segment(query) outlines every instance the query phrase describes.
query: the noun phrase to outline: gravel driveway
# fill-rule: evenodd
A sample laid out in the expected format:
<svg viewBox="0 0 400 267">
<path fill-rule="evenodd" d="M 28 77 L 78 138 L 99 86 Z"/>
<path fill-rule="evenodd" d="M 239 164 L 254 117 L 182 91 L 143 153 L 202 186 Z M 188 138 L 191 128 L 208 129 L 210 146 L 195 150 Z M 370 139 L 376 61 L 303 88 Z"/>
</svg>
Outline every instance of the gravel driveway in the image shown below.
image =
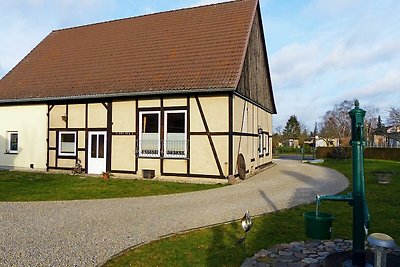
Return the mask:
<svg viewBox="0 0 400 267">
<path fill-rule="evenodd" d="M 334 170 L 290 160 L 275 160 L 276 166 L 236 185 L 204 191 L 171 195 L 119 199 L 93 200 L 12 203 L 6 202 L 0 203 L 0 266 L 95 266 L 121 251 L 138 244 L 155 240 L 164 235 L 241 218 L 247 209 L 252 215 L 261 214 L 313 201 L 316 194 L 336 194 L 348 186 L 348 179 Z"/>
</svg>

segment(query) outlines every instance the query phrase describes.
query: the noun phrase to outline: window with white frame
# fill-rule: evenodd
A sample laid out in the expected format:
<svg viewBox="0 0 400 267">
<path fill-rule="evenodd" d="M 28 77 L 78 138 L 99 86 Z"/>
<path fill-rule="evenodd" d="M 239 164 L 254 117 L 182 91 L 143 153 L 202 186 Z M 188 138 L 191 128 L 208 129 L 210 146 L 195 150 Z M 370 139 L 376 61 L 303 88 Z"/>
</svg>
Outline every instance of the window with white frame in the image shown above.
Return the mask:
<svg viewBox="0 0 400 267">
<path fill-rule="evenodd" d="M 144 111 L 139 113 L 139 156 L 143 156 L 154 157 L 160 156 L 160 111 Z"/>
<path fill-rule="evenodd" d="M 9 153 L 14 154 L 18 153 L 18 132 L 16 131 L 10 131 L 8 132 L 7 133 L 7 149 L 6 153 Z"/>
<path fill-rule="evenodd" d="M 258 130 L 258 147 L 259 157 L 262 157 L 264 154 L 264 139 L 263 135 L 264 135 L 262 130 L 260 127 Z"/>
<path fill-rule="evenodd" d="M 266 156 L 269 155 L 269 134 L 268 132 L 264 132 L 265 141 L 264 142 L 264 151 Z"/>
<path fill-rule="evenodd" d="M 63 156 L 76 156 L 76 132 L 69 132 L 63 131 L 65 132 L 59 132 L 59 140 L 58 151 L 58 155 Z"/>
<path fill-rule="evenodd" d="M 164 128 L 164 157 L 174 157 L 185 158 L 187 153 L 186 132 L 187 134 L 186 111 L 165 111 Z"/>
</svg>

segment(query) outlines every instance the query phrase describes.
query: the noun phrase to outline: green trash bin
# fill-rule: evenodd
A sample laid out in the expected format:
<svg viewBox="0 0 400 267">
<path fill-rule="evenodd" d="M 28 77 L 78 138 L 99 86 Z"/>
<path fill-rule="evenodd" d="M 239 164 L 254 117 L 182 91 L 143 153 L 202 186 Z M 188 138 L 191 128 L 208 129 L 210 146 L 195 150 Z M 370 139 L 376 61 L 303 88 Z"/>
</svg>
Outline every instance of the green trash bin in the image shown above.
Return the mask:
<svg viewBox="0 0 400 267">
<path fill-rule="evenodd" d="M 315 210 L 311 212 L 307 212 L 303 214 L 305 221 L 305 232 L 307 237 L 314 239 L 322 240 L 331 239 L 332 231 L 332 223 L 335 217 L 331 214 L 322 212 L 319 212 L 317 217 Z"/>
</svg>

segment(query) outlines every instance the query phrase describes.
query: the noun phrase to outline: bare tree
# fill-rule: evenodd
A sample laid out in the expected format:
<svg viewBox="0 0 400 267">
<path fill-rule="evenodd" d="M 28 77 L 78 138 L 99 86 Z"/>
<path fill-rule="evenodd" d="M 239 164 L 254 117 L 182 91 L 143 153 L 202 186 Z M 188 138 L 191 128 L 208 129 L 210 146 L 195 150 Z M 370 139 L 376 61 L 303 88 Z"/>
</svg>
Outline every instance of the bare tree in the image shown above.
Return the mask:
<svg viewBox="0 0 400 267">
<path fill-rule="evenodd" d="M 388 125 L 396 125 L 396 126 L 400 125 L 400 108 L 397 108 L 391 107 L 389 111 L 388 112 L 389 114 L 387 119 Z"/>
<path fill-rule="evenodd" d="M 400 142 L 400 131 L 399 133 L 400 127 L 400 108 L 397 108 L 391 107 L 389 111 L 389 115 L 388 116 L 387 121 L 389 125 L 393 126 L 393 127 L 390 132 L 389 130 L 387 133 L 387 136 L 388 138 L 396 140 L 398 142 Z"/>
<path fill-rule="evenodd" d="M 319 124 L 321 138 L 328 144 L 328 139 L 336 138 L 340 139 L 348 137 L 351 135 L 351 121 L 350 117 L 348 113 L 353 107 L 354 101 L 345 100 L 339 104 L 336 104 L 333 109 L 326 112 L 323 118 L 323 121 Z M 362 109 L 366 110 L 364 130 L 365 130 L 365 136 L 369 144 L 373 141 L 374 129 L 376 129 L 378 121 L 378 115 L 379 109 L 373 106 L 367 106 Z"/>
<path fill-rule="evenodd" d="M 345 100 L 339 104 L 336 104 L 333 109 L 326 112 L 320 125 L 320 134 L 322 138 L 328 143 L 328 139 L 336 138 L 341 139 L 350 136 L 351 128 L 351 123 L 350 118 L 348 112 L 352 109 L 353 105 L 352 101 Z"/>
<path fill-rule="evenodd" d="M 377 129 L 378 125 L 378 117 L 379 109 L 373 106 L 367 106 L 363 109 L 366 110 L 366 113 L 364 121 L 364 132 L 367 143 L 367 145 L 373 145 L 374 139 L 375 130 Z"/>
</svg>

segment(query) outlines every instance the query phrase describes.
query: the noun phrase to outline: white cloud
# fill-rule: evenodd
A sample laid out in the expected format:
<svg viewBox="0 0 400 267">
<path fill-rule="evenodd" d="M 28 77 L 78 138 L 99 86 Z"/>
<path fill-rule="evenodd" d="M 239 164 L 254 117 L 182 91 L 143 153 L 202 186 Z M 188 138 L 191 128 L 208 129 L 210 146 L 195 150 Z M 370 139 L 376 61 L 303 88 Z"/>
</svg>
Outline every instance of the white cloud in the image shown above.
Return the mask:
<svg viewBox="0 0 400 267">
<path fill-rule="evenodd" d="M 377 97 L 382 95 L 386 96 L 400 91 L 400 70 L 396 69 L 393 69 L 384 74 L 384 76 L 377 80 L 362 87 L 356 88 L 342 95 L 344 99 L 349 99 L 358 97 L 367 98 L 372 98 Z M 397 99 L 393 101 L 399 101 Z"/>
<path fill-rule="evenodd" d="M 318 16 L 325 17 L 329 16 L 329 18 L 333 17 L 342 16 L 343 13 L 352 12 L 362 4 L 365 2 L 361 0 L 314 0 L 305 8 L 304 13 L 306 14 L 310 14 L 314 16 Z"/>
<path fill-rule="evenodd" d="M 388 0 L 376 1 L 350 1 L 316 0 L 299 12 L 299 17 L 291 21 L 304 22 L 293 26 L 296 30 L 300 29 L 302 35 L 294 42 L 285 36 L 298 35 L 287 27 L 287 20 L 283 21 L 285 31 L 281 33 L 281 38 L 288 41 L 276 49 L 270 56 L 271 77 L 274 83 L 274 91 L 279 109 L 276 121 L 285 122 L 290 115 L 297 114 L 300 118 L 304 118 L 309 126 L 335 104 L 347 99 L 360 98 L 365 104 L 377 106 L 381 110 L 385 110 L 389 106 L 397 105 L 400 98 L 400 74 L 398 70 L 400 63 L 400 15 L 400 1 Z M 279 17 L 275 17 L 273 26 L 279 27 Z M 309 103 L 314 103 L 312 112 L 308 110 Z M 323 100 L 324 104 L 317 100 L 316 96 Z"/>
<path fill-rule="evenodd" d="M 311 42 L 303 44 L 295 43 L 284 47 L 276 53 L 271 56 L 270 65 L 272 74 L 271 75 L 274 82 L 277 86 L 286 88 L 288 87 L 299 86 L 308 82 L 310 82 L 319 74 L 323 71 L 323 62 L 321 60 L 324 54 L 319 43 L 317 42 Z"/>
</svg>

